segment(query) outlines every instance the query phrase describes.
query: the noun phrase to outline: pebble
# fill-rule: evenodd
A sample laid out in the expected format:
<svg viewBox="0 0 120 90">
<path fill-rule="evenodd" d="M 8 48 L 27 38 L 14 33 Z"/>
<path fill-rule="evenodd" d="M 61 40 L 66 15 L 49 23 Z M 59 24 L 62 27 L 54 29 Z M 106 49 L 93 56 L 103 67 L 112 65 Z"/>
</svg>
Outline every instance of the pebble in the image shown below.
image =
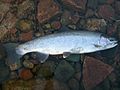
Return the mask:
<svg viewBox="0 0 120 90">
<path fill-rule="evenodd" d="M 24 67 L 32 69 L 34 66 L 34 64 L 29 60 L 24 60 L 23 63 Z"/>
<path fill-rule="evenodd" d="M 54 29 L 60 29 L 61 28 L 61 24 L 60 21 L 55 21 L 51 23 L 51 27 Z"/>
<path fill-rule="evenodd" d="M 18 79 L 18 73 L 17 75 L 16 71 L 12 71 L 10 74 L 10 79 Z"/>
<path fill-rule="evenodd" d="M 25 33 L 21 33 L 19 36 L 19 41 L 24 42 L 32 40 L 33 36 L 33 32 L 32 31 Z"/>
<path fill-rule="evenodd" d="M 91 9 L 87 9 L 85 16 L 85 17 L 89 18 L 87 17 L 91 17 L 94 16 L 95 12 L 95 11 Z"/>
<path fill-rule="evenodd" d="M 32 78 L 33 76 L 33 75 L 30 69 L 24 68 L 20 70 L 19 71 L 19 77 L 24 80 L 28 80 Z"/>
<path fill-rule="evenodd" d="M 74 68 L 67 62 L 68 61 L 62 60 L 56 68 L 55 72 L 54 73 L 55 77 L 54 75 L 54 78 L 60 81 L 66 82 L 68 80 L 72 77 L 75 71 L 74 72 Z"/>
<path fill-rule="evenodd" d="M 22 19 L 16 22 L 16 28 L 21 31 L 24 32 L 28 32 L 32 30 L 33 30 L 33 24 L 32 26 L 33 22 L 30 20 L 26 19 Z"/>
<path fill-rule="evenodd" d="M 76 25 L 70 25 L 70 23 L 67 27 L 70 29 L 75 30 L 77 29 Z"/>
<path fill-rule="evenodd" d="M 75 79 L 73 78 L 68 81 L 68 85 L 70 88 L 70 90 L 79 90 L 79 82 Z"/>
<path fill-rule="evenodd" d="M 98 15 L 102 18 L 108 20 L 112 18 L 114 18 L 115 14 L 115 10 L 111 7 L 113 6 L 107 5 L 101 5 L 98 10 Z"/>
</svg>

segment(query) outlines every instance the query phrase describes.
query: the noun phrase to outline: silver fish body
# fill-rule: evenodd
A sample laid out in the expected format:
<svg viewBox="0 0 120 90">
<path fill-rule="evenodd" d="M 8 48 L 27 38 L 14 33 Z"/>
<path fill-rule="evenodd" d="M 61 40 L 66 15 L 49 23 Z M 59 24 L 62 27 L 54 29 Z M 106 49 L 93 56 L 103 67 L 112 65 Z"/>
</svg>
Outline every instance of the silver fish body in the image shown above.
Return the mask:
<svg viewBox="0 0 120 90">
<path fill-rule="evenodd" d="M 89 53 L 93 52 L 107 49 L 115 47 L 117 45 L 117 41 L 113 38 L 104 36 L 103 34 L 102 36 L 102 33 L 93 32 L 85 31 L 78 31 L 74 32 L 66 32 L 55 34 L 49 35 L 35 39 L 31 41 L 25 43 L 18 46 L 16 49 L 17 54 L 22 55 L 23 55 L 30 52 L 38 52 L 46 54 L 54 55 L 63 54 L 64 52 L 68 52 L 76 54 L 83 53 Z"/>
</svg>

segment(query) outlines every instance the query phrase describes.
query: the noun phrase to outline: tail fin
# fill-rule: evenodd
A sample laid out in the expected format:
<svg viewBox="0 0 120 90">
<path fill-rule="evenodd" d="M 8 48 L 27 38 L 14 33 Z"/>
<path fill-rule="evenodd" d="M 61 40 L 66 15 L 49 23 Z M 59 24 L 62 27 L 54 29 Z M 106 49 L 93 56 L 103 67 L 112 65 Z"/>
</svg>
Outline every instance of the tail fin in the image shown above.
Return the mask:
<svg viewBox="0 0 120 90">
<path fill-rule="evenodd" d="M 5 47 L 7 54 L 6 64 L 9 66 L 13 65 L 20 64 L 20 58 L 23 57 L 17 54 L 15 49 L 18 45 L 18 43 L 7 43 L 3 45 Z"/>
</svg>

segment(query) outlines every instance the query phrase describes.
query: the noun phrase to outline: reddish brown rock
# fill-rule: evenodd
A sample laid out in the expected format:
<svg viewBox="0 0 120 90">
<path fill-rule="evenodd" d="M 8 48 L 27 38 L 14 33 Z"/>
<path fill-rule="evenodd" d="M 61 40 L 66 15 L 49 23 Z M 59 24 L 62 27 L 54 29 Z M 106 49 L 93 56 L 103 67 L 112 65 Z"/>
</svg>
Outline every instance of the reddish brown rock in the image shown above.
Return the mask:
<svg viewBox="0 0 120 90">
<path fill-rule="evenodd" d="M 107 29 L 107 34 L 111 36 L 115 34 L 117 31 L 117 25 L 112 25 L 111 27 L 110 25 Z"/>
<path fill-rule="evenodd" d="M 90 90 L 103 81 L 113 70 L 113 68 L 107 64 L 104 63 L 99 60 L 92 57 L 86 56 L 85 58 L 83 70 L 83 81 L 85 89 L 86 90 Z"/>
<path fill-rule="evenodd" d="M 40 1 L 38 5 L 38 9 L 37 18 L 40 23 L 42 23 L 48 20 L 52 17 L 60 13 L 60 9 L 58 5 L 52 0 L 38 0 Z"/>
<path fill-rule="evenodd" d="M 86 7 L 87 0 L 61 0 L 63 3 L 64 4 L 69 7 L 71 7 L 76 10 L 79 11 L 80 9 L 85 10 L 85 5 Z"/>
<path fill-rule="evenodd" d="M 19 36 L 19 41 L 25 42 L 31 40 L 33 36 L 33 32 L 32 31 L 25 33 L 21 33 Z"/>
<path fill-rule="evenodd" d="M 99 7 L 98 14 L 99 16 L 104 19 L 108 19 L 106 20 L 113 18 L 115 14 L 115 12 L 113 8 L 109 5 L 102 5 Z"/>
<path fill-rule="evenodd" d="M 19 77 L 24 80 L 27 80 L 32 78 L 33 76 L 32 72 L 28 69 L 23 69 L 19 71 Z"/>
<path fill-rule="evenodd" d="M 59 21 L 55 21 L 51 23 L 52 28 L 55 29 L 60 29 L 61 27 L 61 23 Z"/>
</svg>

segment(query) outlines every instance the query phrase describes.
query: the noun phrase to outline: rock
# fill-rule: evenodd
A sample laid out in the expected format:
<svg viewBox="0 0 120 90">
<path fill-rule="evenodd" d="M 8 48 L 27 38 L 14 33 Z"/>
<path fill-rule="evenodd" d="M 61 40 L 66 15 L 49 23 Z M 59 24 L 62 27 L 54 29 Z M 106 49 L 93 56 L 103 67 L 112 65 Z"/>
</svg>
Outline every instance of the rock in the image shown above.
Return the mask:
<svg viewBox="0 0 120 90">
<path fill-rule="evenodd" d="M 108 20 L 112 18 L 114 18 L 115 14 L 115 12 L 113 8 L 109 5 L 101 5 L 98 10 L 98 15 L 102 18 Z"/>
<path fill-rule="evenodd" d="M 77 29 L 76 25 L 68 25 L 67 27 L 70 29 L 75 30 Z"/>
<path fill-rule="evenodd" d="M 33 30 L 33 22 L 30 20 L 26 19 L 22 19 L 18 21 L 17 20 L 16 27 L 17 29 L 23 32 L 28 32 L 32 30 Z"/>
<path fill-rule="evenodd" d="M 97 1 L 101 4 L 113 4 L 115 0 L 99 0 Z"/>
<path fill-rule="evenodd" d="M 75 79 L 73 78 L 68 81 L 68 85 L 70 88 L 70 90 L 80 90 L 79 86 L 79 82 Z"/>
<path fill-rule="evenodd" d="M 91 9 L 87 9 L 85 16 L 86 17 L 90 17 L 94 16 L 95 12 Z"/>
<path fill-rule="evenodd" d="M 110 36 L 114 36 L 116 34 L 117 30 L 117 25 L 114 24 L 107 27 L 107 34 Z"/>
<path fill-rule="evenodd" d="M 48 30 L 52 28 L 50 23 L 46 23 L 48 24 L 44 24 L 42 27 L 43 29 Z"/>
<path fill-rule="evenodd" d="M 60 62 L 56 69 L 54 74 L 55 74 L 54 78 L 64 82 L 68 80 L 73 76 L 74 72 L 75 72 L 73 67 L 66 61 L 65 62 L 64 60 Z"/>
<path fill-rule="evenodd" d="M 28 80 L 26 81 L 18 79 L 19 80 L 9 80 L 3 83 L 3 90 L 35 90 L 31 87 L 34 85 L 35 81 L 36 80 L 31 79 L 33 80 Z"/>
<path fill-rule="evenodd" d="M 89 90 L 93 88 L 104 80 L 113 70 L 113 69 L 110 65 L 106 64 L 99 60 L 92 57 L 86 56 L 84 61 L 83 68 L 83 83 L 86 90 Z"/>
<path fill-rule="evenodd" d="M 55 69 L 55 63 L 52 61 L 48 61 L 43 64 L 41 66 L 37 72 L 37 77 L 41 78 L 45 78 L 48 79 L 52 77 L 53 77 L 53 76 Z"/>
<path fill-rule="evenodd" d="M 28 69 L 26 68 L 22 68 L 24 69 L 19 70 L 19 77 L 24 80 L 28 80 L 32 78 L 33 76 L 32 72 Z"/>
<path fill-rule="evenodd" d="M 120 1 L 115 1 L 115 7 L 116 13 L 120 14 L 120 6 L 119 8 L 120 4 Z"/>
<path fill-rule="evenodd" d="M 32 31 L 25 33 L 21 33 L 19 36 L 19 41 L 24 42 L 32 40 L 33 36 L 33 32 Z"/>
<path fill-rule="evenodd" d="M 93 10 L 97 9 L 98 5 L 98 0 L 88 0 L 87 5 L 87 7 L 93 9 Z"/>
<path fill-rule="evenodd" d="M 80 11 L 80 9 L 85 10 L 86 6 L 87 0 L 76 0 L 78 1 L 74 0 L 61 0 L 62 3 L 67 6 L 77 11 Z"/>
<path fill-rule="evenodd" d="M 0 46 L 0 60 L 6 57 L 7 55 L 5 54 L 7 54 L 5 49 L 3 45 L 1 43 Z"/>
<path fill-rule="evenodd" d="M 23 63 L 24 67 L 31 69 L 35 66 L 34 65 L 30 60 L 24 60 Z"/>
<path fill-rule="evenodd" d="M 74 54 L 73 56 L 73 54 L 69 56 L 65 59 L 68 61 L 77 62 L 79 62 L 80 58 L 80 55 Z"/>
<path fill-rule="evenodd" d="M 41 23 L 48 21 L 50 19 L 52 19 L 50 18 L 60 13 L 60 7 L 52 0 L 46 0 L 48 1 L 44 0 L 39 0 L 38 6 L 37 17 L 38 21 Z"/>
<path fill-rule="evenodd" d="M 18 79 L 18 76 L 16 72 L 14 71 L 13 70 L 10 74 L 10 79 Z"/>
<path fill-rule="evenodd" d="M 55 21 L 51 23 L 51 27 L 54 29 L 60 29 L 61 28 L 61 24 L 60 21 Z"/>
<path fill-rule="evenodd" d="M 0 61 L 0 83 L 1 83 L 6 80 L 9 79 L 10 71 L 9 67 L 6 65 L 4 60 Z"/>
<path fill-rule="evenodd" d="M 1 2 L 6 3 L 10 3 L 14 1 L 15 0 L 1 0 Z"/>
<path fill-rule="evenodd" d="M 88 30 L 92 31 L 101 30 L 101 28 L 106 26 L 107 25 L 105 20 L 103 19 L 91 18 L 92 19 L 87 19 L 86 21 L 86 25 L 85 26 Z"/>
<path fill-rule="evenodd" d="M 77 74 L 76 72 L 74 76 L 76 80 L 80 81 L 81 77 L 82 72 L 81 74 L 81 72 L 77 72 Z"/>
<path fill-rule="evenodd" d="M 79 62 L 78 61 L 75 65 L 75 72 L 81 72 L 81 63 Z"/>
</svg>

